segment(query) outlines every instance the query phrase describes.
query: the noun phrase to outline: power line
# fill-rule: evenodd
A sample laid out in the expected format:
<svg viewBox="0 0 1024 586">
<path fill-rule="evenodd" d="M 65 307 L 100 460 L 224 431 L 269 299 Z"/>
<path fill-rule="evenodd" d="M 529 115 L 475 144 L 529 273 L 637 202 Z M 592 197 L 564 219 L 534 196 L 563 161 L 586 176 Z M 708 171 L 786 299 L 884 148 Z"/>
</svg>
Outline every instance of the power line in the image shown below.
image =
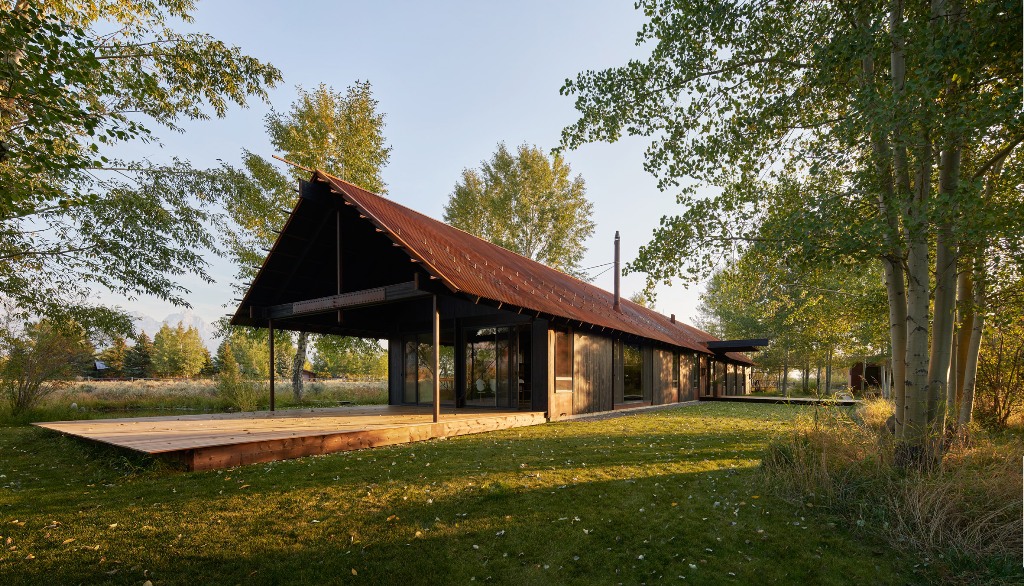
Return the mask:
<svg viewBox="0 0 1024 586">
<path fill-rule="evenodd" d="M 610 266 L 609 267 L 597 274 L 590 277 L 591 282 L 592 281 L 610 270 L 615 267 Z M 605 266 L 603 265 L 597 265 L 600 266 Z M 615 264 L 613 263 L 608 263 L 611 264 Z"/>
<path fill-rule="evenodd" d="M 584 271 L 585 271 L 610 265 L 614 264 L 614 262 L 607 262 L 609 263 L 605 263 L 589 267 L 586 267 L 579 270 Z"/>
</svg>

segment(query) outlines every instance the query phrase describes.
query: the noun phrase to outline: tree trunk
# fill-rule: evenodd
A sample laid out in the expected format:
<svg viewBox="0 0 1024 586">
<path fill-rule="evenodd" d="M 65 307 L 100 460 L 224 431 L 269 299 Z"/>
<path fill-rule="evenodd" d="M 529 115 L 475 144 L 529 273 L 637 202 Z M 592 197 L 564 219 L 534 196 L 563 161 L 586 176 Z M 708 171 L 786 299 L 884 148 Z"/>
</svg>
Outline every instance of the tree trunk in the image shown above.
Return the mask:
<svg viewBox="0 0 1024 586">
<path fill-rule="evenodd" d="M 947 396 L 946 390 L 951 362 L 954 327 L 957 271 L 957 255 L 951 219 L 939 225 L 936 241 L 934 311 L 928 369 L 928 420 L 932 425 L 930 439 L 934 442 L 940 441 L 944 433 L 947 408 L 946 400 Z M 959 183 L 960 152 L 958 145 L 951 145 L 940 154 L 939 191 L 940 201 L 954 197 Z M 937 450 L 932 457 L 942 457 Z M 950 215 L 954 210 L 946 210 Z"/>
<path fill-rule="evenodd" d="M 816 365 L 816 373 L 815 378 L 816 390 L 815 394 L 821 396 L 821 376 L 822 366 L 819 361 Z"/>
<path fill-rule="evenodd" d="M 866 385 L 867 358 L 865 355 L 862 359 L 862 366 L 860 382 L 860 393 L 862 397 L 864 393 Z"/>
<path fill-rule="evenodd" d="M 965 359 L 963 394 L 961 399 L 958 426 L 962 434 L 966 433 L 972 420 L 977 374 L 978 360 L 984 325 L 984 282 L 980 275 L 976 275 L 973 293 L 974 317 Z M 980 270 L 980 261 L 976 270 Z"/>
<path fill-rule="evenodd" d="M 302 376 L 307 357 L 307 340 L 308 336 L 307 332 L 299 332 L 296 345 L 296 352 L 293 364 L 292 379 L 292 383 L 293 397 L 296 402 L 301 402 L 303 393 L 303 380 Z"/>
<path fill-rule="evenodd" d="M 947 377 L 945 403 L 943 407 L 944 417 L 944 438 L 950 437 L 955 430 L 959 411 L 957 400 L 957 376 L 958 370 L 957 366 L 958 348 L 958 333 L 954 326 L 951 341 L 952 342 L 950 364 L 947 373 Z"/>
<path fill-rule="evenodd" d="M 956 350 L 955 404 L 958 410 L 962 404 L 967 362 L 971 335 L 973 328 L 975 315 L 973 293 L 972 266 L 968 265 L 968 269 L 961 272 L 958 277 L 957 304 L 957 309 L 959 320 L 957 326 Z"/>
<path fill-rule="evenodd" d="M 897 461 L 902 465 L 916 465 L 924 463 L 929 430 L 929 383 L 930 280 L 927 205 L 931 188 L 930 182 L 932 152 L 930 138 L 926 130 L 921 140 L 915 193 L 907 209 L 906 239 L 908 243 L 908 271 L 907 304 L 908 328 L 906 359 L 907 369 L 904 410 L 902 418 L 897 414 Z"/>
<path fill-rule="evenodd" d="M 887 365 L 885 360 L 882 365 L 882 397 L 889 400 L 892 396 L 891 388 L 892 376 L 892 359 L 890 358 Z"/>
<path fill-rule="evenodd" d="M 805 362 L 804 366 L 803 366 L 801 375 L 802 381 L 802 392 L 806 395 L 809 391 L 809 382 L 810 366 L 809 362 Z"/>
<path fill-rule="evenodd" d="M 788 349 L 784 351 L 784 354 L 781 385 L 781 387 L 783 396 L 789 397 L 788 388 Z"/>
<path fill-rule="evenodd" d="M 829 348 L 826 359 L 825 372 L 825 396 L 831 396 L 832 367 L 833 349 Z"/>
</svg>

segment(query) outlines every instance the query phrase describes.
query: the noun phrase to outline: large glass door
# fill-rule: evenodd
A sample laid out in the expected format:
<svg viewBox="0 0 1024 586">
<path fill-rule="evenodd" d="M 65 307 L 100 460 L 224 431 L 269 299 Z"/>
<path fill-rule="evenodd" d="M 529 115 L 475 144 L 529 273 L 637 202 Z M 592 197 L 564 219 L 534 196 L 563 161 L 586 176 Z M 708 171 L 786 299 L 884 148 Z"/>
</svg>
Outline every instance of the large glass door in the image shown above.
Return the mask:
<svg viewBox="0 0 1024 586">
<path fill-rule="evenodd" d="M 433 405 L 433 359 L 431 335 L 427 334 L 405 336 L 403 343 L 403 403 L 419 405 Z M 454 372 L 455 366 L 455 349 L 453 344 L 442 337 L 439 355 L 440 371 L 440 393 L 442 405 L 455 405 L 455 396 Z"/>
<path fill-rule="evenodd" d="M 519 365 L 518 338 L 513 328 L 505 327 L 467 329 L 465 337 L 466 368 L 465 387 L 465 405 L 469 406 L 506 408 L 514 405 L 518 407 L 519 379 L 517 371 Z"/>
</svg>

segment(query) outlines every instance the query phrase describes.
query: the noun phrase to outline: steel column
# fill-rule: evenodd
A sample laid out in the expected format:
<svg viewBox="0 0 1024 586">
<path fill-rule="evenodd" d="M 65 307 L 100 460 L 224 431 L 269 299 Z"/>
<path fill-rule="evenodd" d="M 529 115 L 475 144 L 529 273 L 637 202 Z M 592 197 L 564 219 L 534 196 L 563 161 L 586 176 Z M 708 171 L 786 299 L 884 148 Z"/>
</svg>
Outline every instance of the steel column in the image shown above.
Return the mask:
<svg viewBox="0 0 1024 586">
<path fill-rule="evenodd" d="M 271 412 L 275 412 L 275 355 L 274 330 L 273 319 L 268 319 L 269 343 L 269 389 L 270 399 L 269 406 Z"/>
<path fill-rule="evenodd" d="M 440 414 L 440 369 L 439 360 L 440 330 L 438 302 L 438 298 L 435 294 L 433 297 L 432 322 L 432 352 L 433 374 L 433 420 L 435 423 L 439 422 Z"/>
</svg>

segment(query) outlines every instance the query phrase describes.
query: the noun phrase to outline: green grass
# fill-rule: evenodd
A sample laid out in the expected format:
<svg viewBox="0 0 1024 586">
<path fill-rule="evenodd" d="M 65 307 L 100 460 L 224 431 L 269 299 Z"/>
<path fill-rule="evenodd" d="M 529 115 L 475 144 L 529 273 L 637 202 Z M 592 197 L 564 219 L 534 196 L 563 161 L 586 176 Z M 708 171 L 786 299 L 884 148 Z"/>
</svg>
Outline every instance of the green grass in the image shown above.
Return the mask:
<svg viewBox="0 0 1024 586">
<path fill-rule="evenodd" d="M 321 583 L 418 584 L 484 582 L 513 584 L 767 583 L 900 584 L 929 581 L 928 565 L 896 555 L 863 530 L 815 508 L 782 500 L 766 488 L 759 464 L 769 438 L 787 431 L 799 407 L 713 403 L 595 421 L 575 421 L 204 473 L 182 473 L 142 458 L 28 427 L 0 427 L 0 584 L 67 584 L 246 584 Z"/>
</svg>

